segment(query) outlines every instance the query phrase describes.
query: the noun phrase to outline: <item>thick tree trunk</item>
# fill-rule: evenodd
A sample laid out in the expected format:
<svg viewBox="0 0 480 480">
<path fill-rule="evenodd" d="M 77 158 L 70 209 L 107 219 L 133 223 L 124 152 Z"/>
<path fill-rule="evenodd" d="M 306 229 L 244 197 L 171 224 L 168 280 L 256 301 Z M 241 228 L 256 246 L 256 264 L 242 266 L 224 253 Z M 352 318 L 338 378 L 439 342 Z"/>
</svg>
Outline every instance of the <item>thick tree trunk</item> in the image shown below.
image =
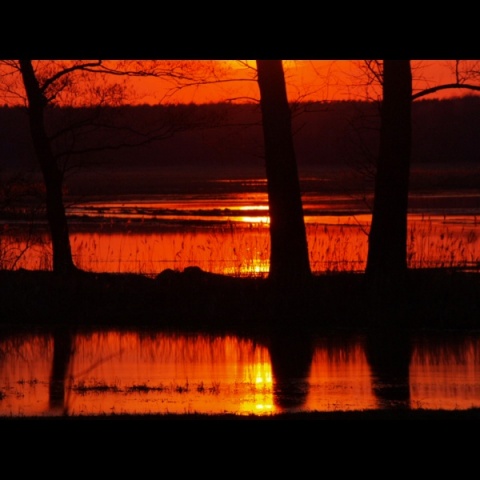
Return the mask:
<svg viewBox="0 0 480 480">
<path fill-rule="evenodd" d="M 46 205 L 47 217 L 51 235 L 53 255 L 53 269 L 54 273 L 67 274 L 76 271 L 72 257 L 66 213 L 64 208 L 62 187 L 63 177 L 54 157 L 48 137 L 45 130 L 44 119 L 44 110 L 47 102 L 40 88 L 30 60 L 20 60 L 20 67 L 28 101 L 28 110 L 31 134 L 34 148 L 43 175 L 46 191 Z"/>
<path fill-rule="evenodd" d="M 280 284 L 288 283 L 293 288 L 311 277 L 310 266 L 299 179 L 292 135 L 291 113 L 287 97 L 282 60 L 257 60 L 258 79 L 263 125 L 266 171 L 269 205 L 271 249 L 269 279 Z"/>
<path fill-rule="evenodd" d="M 410 165 L 411 161 L 411 123 L 412 81 L 410 60 L 385 60 L 383 76 L 383 99 L 381 111 L 381 123 L 379 155 L 375 183 L 374 201 L 369 243 L 366 273 L 380 281 L 384 279 L 393 280 L 401 280 L 407 272 L 407 221 Z"/>
</svg>

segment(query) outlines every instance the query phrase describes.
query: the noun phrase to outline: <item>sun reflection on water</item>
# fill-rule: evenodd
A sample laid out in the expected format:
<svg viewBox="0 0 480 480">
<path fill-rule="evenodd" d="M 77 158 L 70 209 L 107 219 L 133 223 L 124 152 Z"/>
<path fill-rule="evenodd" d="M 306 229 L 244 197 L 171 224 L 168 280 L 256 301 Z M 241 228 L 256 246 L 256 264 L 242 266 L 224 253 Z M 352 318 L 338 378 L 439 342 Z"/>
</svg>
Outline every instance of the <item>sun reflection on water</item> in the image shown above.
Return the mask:
<svg viewBox="0 0 480 480">
<path fill-rule="evenodd" d="M 181 335 L 159 333 L 146 335 L 138 333 L 109 331 L 86 334 L 22 334 L 1 338 L 0 349 L 3 355 L 0 365 L 0 415 L 16 416 L 29 415 L 98 415 L 118 413 L 226 413 L 266 415 L 288 411 L 316 411 L 379 409 L 380 398 L 373 387 L 372 368 L 367 359 L 361 336 L 335 343 L 330 339 L 313 339 L 314 354 L 301 377 L 276 373 L 269 347 L 250 340 L 229 336 Z M 476 373 L 479 369 L 478 338 L 467 338 L 450 346 L 417 342 L 406 371 L 410 408 L 461 409 L 480 405 L 480 390 Z"/>
</svg>

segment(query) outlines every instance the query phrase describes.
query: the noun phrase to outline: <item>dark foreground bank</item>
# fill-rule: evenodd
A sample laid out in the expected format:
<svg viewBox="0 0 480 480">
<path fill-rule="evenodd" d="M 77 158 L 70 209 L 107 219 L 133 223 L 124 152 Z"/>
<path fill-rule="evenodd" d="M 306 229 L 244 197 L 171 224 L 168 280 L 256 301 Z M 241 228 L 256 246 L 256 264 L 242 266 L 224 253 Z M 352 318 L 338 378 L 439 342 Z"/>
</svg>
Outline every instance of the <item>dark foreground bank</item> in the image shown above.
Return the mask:
<svg viewBox="0 0 480 480">
<path fill-rule="evenodd" d="M 139 415 L 129 414 L 116 414 L 89 416 L 81 416 L 33 417 L 0 417 L 0 424 L 20 424 L 65 423 L 69 424 L 82 423 L 96 423 L 135 422 L 155 422 L 182 421 L 187 422 L 200 421 L 257 422 L 295 421 L 342 421 L 387 420 L 398 421 L 421 420 L 458 420 L 473 421 L 480 420 L 480 407 L 463 410 L 392 409 L 386 410 L 316 412 L 283 413 L 263 416 L 253 415 L 217 414 L 144 414 Z"/>
<path fill-rule="evenodd" d="M 294 291 L 295 295 L 287 299 L 295 304 L 277 305 L 283 301 L 273 294 L 268 281 L 258 278 L 238 278 L 206 273 L 197 268 L 188 268 L 181 272 L 166 270 L 155 278 L 129 274 L 99 274 L 82 272 L 66 279 L 46 271 L 0 271 L 0 327 L 28 332 L 51 328 L 96 329 L 107 328 L 193 330 L 205 333 L 231 332 L 244 334 L 269 333 L 283 325 L 308 332 L 362 330 L 398 322 L 409 329 L 427 331 L 476 330 L 480 329 L 480 273 L 446 270 L 411 270 L 403 292 L 383 290 L 385 296 L 375 297 L 364 275 L 351 273 L 324 274 L 314 277 L 309 285 Z M 266 416 L 222 414 L 158 414 L 144 415 L 120 414 L 87 416 L 33 417 L 0 417 L 0 423 L 17 427 L 50 424 L 62 425 L 107 424 L 130 422 L 145 425 L 160 422 L 224 421 L 235 422 L 313 421 L 414 420 L 480 420 L 480 408 L 453 410 L 397 409 L 384 410 L 285 413 Z"/>
<path fill-rule="evenodd" d="M 66 279 L 47 271 L 0 271 L 0 327 L 21 329 L 58 327 L 91 328 L 144 328 L 185 330 L 206 332 L 229 331 L 237 333 L 267 332 L 282 325 L 294 326 L 305 331 L 321 331 L 325 329 L 364 329 L 395 322 L 409 329 L 460 330 L 472 330 L 480 328 L 480 273 L 442 269 L 410 271 L 405 287 L 401 292 L 385 287 L 381 295 L 376 295 L 362 273 L 332 273 L 315 276 L 308 285 L 296 290 L 293 284 L 284 295 L 276 296 L 267 280 L 262 278 L 239 278 L 207 273 L 195 267 L 190 267 L 181 272 L 166 270 L 154 278 L 134 274 L 80 273 Z"/>
</svg>

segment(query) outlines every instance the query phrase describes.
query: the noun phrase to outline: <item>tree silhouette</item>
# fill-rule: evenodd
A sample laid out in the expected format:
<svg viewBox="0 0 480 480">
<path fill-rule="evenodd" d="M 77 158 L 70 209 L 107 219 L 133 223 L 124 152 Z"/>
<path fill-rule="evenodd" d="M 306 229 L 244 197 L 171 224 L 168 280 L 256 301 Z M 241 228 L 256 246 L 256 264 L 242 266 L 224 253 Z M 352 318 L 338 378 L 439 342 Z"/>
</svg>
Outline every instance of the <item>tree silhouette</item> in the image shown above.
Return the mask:
<svg viewBox="0 0 480 480">
<path fill-rule="evenodd" d="M 372 382 L 372 387 L 379 403 L 379 408 L 411 408 L 410 385 L 410 366 L 413 347 L 409 331 L 401 329 L 390 330 L 380 329 L 369 331 L 365 339 L 365 354 L 371 370 Z"/>
<path fill-rule="evenodd" d="M 455 81 L 445 84 L 435 86 L 412 93 L 412 69 L 410 60 L 383 60 L 383 70 L 370 71 L 382 83 L 383 97 L 381 105 L 381 116 L 379 150 L 376 168 L 372 219 L 369 240 L 366 273 L 385 294 L 393 286 L 401 286 L 407 272 L 407 225 L 409 182 L 411 163 L 412 137 L 412 102 L 417 99 L 445 89 L 467 89 L 479 92 L 480 86 L 466 82 L 479 76 L 475 63 L 466 70 L 461 68 L 459 61 L 455 62 Z"/>
<path fill-rule="evenodd" d="M 45 93 L 45 87 L 41 86 L 35 74 L 31 60 L 20 60 L 19 63 L 28 101 L 28 111 L 30 128 L 34 149 L 41 168 L 46 190 L 46 206 L 48 222 L 51 234 L 53 255 L 53 269 L 55 273 L 64 274 L 70 274 L 76 270 L 72 256 L 67 219 L 64 205 L 62 188 L 64 175 L 57 164 L 45 126 L 45 109 L 48 104 L 48 100 Z"/>
<path fill-rule="evenodd" d="M 374 198 L 366 271 L 367 275 L 376 278 L 380 284 L 384 284 L 385 280 L 400 279 L 406 273 L 407 265 L 407 217 L 412 135 L 411 109 L 412 99 L 412 74 L 409 60 L 384 60 L 383 65 L 383 99 L 381 107 L 381 118 L 379 152 L 376 172 Z"/>
<path fill-rule="evenodd" d="M 53 272 L 64 275 L 79 271 L 73 262 L 63 192 L 63 184 L 68 161 L 74 156 L 78 158 L 94 152 L 136 147 L 167 138 L 179 131 L 201 127 L 212 119 L 187 118 L 179 108 L 178 118 L 170 117 L 158 120 L 152 125 L 137 131 L 130 125 L 119 125 L 118 119 L 109 118 L 109 107 L 121 104 L 125 98 L 126 85 L 114 81 L 106 82 L 107 77 L 123 79 L 134 76 L 169 77 L 179 90 L 181 81 L 191 81 L 196 70 L 187 62 L 146 62 L 120 61 L 116 62 L 90 61 L 35 61 L 25 60 L 5 60 L 1 62 L 6 73 L 2 75 L 1 90 L 6 100 L 10 98 L 23 99 L 28 113 L 30 130 L 34 151 L 42 173 L 45 186 L 47 220 L 51 236 L 53 256 Z M 73 118 L 60 118 L 65 122 L 54 125 L 64 113 Z M 15 83 L 18 73 L 22 81 L 21 87 Z M 91 144 L 85 143 L 85 136 L 92 139 Z M 65 105 L 73 108 L 56 108 Z M 204 73 L 200 68 L 199 75 Z"/>
<path fill-rule="evenodd" d="M 286 410 L 298 408 L 303 406 L 309 393 L 309 377 L 315 349 L 311 335 L 303 333 L 297 329 L 286 334 L 282 333 L 278 335 L 274 332 L 269 336 L 268 343 L 268 347 L 270 354 L 274 384 L 274 401 L 281 408 Z"/>
<path fill-rule="evenodd" d="M 280 284 L 296 285 L 310 278 L 311 274 L 299 179 L 292 135 L 291 112 L 287 97 L 282 60 L 257 60 L 258 82 L 260 93 L 260 101 L 264 142 L 267 185 L 269 205 L 271 246 L 269 279 Z"/>
<path fill-rule="evenodd" d="M 74 350 L 74 333 L 66 329 L 60 327 L 54 329 L 52 334 L 53 346 L 53 354 L 52 365 L 49 383 L 49 406 L 51 411 L 63 414 L 68 414 L 68 405 L 66 401 L 66 385 L 71 367 Z"/>
</svg>

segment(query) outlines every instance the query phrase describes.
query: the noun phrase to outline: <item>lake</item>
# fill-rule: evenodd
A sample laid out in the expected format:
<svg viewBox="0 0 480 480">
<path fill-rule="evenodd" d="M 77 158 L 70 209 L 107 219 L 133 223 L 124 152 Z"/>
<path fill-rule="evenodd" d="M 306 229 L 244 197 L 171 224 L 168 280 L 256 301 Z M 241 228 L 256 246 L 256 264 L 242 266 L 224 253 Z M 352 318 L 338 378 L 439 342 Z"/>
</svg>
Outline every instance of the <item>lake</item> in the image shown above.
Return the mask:
<svg viewBox="0 0 480 480">
<path fill-rule="evenodd" d="M 223 413 L 265 415 L 289 412 L 368 410 L 381 408 L 438 409 L 457 410 L 480 406 L 480 336 L 476 334 L 399 338 L 370 338 L 364 335 L 330 335 L 299 339 L 272 338 L 257 339 L 199 334 L 179 334 L 160 332 L 130 332 L 112 330 L 99 332 L 80 332 L 58 331 L 47 334 L 3 334 L 0 343 L 0 416 L 32 416 L 191 413 L 219 414 Z"/>
<path fill-rule="evenodd" d="M 169 332 L 111 331 L 74 332 L 61 330 L 48 333 L 2 332 L 0 339 L 0 416 L 93 415 L 119 413 L 225 413 L 266 415 L 280 412 L 354 410 L 387 408 L 464 409 L 480 406 L 480 337 L 476 334 L 399 338 L 370 338 L 361 334 L 307 338 L 242 338 L 234 336 L 210 336 L 196 331 L 189 335 Z M 128 195 L 70 200 L 67 205 L 72 249 L 76 266 L 92 272 L 125 272 L 154 276 L 168 268 L 179 270 L 196 265 L 209 272 L 240 276 L 266 276 L 269 266 L 269 224 L 267 199 L 263 184 L 256 179 L 244 179 L 233 187 L 220 180 L 212 190 L 154 195 Z M 408 221 L 407 259 L 410 268 L 447 267 L 478 270 L 480 263 L 480 192 L 450 190 L 411 194 Z M 318 194 L 318 189 L 303 196 L 311 269 L 317 274 L 336 271 L 363 271 L 366 262 L 371 198 L 339 193 Z M 9 220 L 1 222 L 1 268 L 51 269 L 52 258 L 47 229 L 44 221 L 26 222 Z"/>
</svg>

